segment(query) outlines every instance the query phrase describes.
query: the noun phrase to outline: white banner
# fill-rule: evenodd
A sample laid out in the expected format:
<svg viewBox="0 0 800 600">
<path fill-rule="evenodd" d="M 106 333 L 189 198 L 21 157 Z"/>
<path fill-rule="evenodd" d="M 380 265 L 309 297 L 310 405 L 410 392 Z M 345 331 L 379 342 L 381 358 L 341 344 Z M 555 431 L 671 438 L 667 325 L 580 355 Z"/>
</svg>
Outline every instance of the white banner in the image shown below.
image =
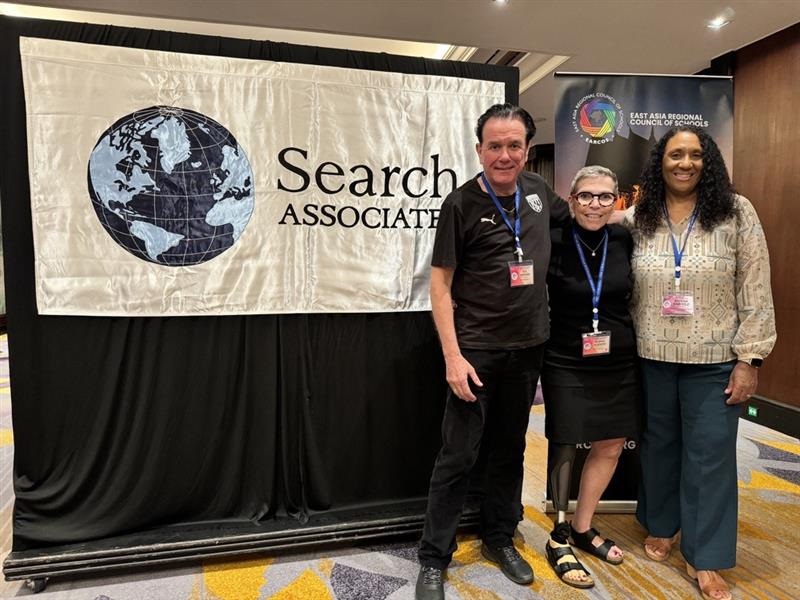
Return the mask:
<svg viewBox="0 0 800 600">
<path fill-rule="evenodd" d="M 42 314 L 146 316 L 428 310 L 427 276 L 438 210 L 446 194 L 479 170 L 472 131 L 479 114 L 505 97 L 503 83 L 161 52 L 25 38 L 20 40 L 25 92 L 38 311 Z"/>
</svg>

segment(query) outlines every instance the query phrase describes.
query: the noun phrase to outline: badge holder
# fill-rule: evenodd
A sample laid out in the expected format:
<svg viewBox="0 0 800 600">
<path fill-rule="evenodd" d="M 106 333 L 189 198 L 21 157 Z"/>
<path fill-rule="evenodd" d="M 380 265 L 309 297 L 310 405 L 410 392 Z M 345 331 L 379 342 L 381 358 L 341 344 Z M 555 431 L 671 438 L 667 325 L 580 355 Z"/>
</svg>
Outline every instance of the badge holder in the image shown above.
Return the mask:
<svg viewBox="0 0 800 600">
<path fill-rule="evenodd" d="M 610 347 L 611 331 L 594 331 L 596 332 L 582 334 L 582 357 L 588 357 L 593 356 L 606 355 L 610 353 Z"/>
<path fill-rule="evenodd" d="M 525 260 L 521 261 L 509 261 L 508 263 L 510 282 L 510 287 L 516 287 L 533 285 L 534 279 L 533 261 L 529 260 Z"/>
<path fill-rule="evenodd" d="M 693 316 L 694 312 L 694 299 L 691 294 L 684 292 L 665 293 L 662 298 L 661 309 L 661 316 L 666 317 L 686 317 Z"/>
<path fill-rule="evenodd" d="M 686 317 L 693 316 L 694 312 L 694 298 L 689 292 L 680 292 L 681 270 L 680 266 L 676 266 L 675 271 L 675 291 L 671 293 L 667 293 L 662 296 L 661 309 L 661 317 Z"/>
</svg>

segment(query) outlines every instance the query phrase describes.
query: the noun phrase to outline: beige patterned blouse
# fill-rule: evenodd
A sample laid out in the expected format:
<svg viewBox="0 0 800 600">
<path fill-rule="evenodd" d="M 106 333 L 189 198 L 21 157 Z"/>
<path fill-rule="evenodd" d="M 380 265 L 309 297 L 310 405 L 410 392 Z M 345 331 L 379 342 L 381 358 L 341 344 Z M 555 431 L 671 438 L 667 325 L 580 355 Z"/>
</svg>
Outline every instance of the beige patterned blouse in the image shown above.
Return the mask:
<svg viewBox="0 0 800 600">
<path fill-rule="evenodd" d="M 708 364 L 725 362 L 736 359 L 765 358 L 775 345 L 776 334 L 768 252 L 763 230 L 755 210 L 744 196 L 736 196 L 737 216 L 706 232 L 697 221 L 691 231 L 683 253 L 680 291 L 693 294 L 695 315 L 687 317 L 660 317 L 663 295 L 674 291 L 674 258 L 670 232 L 664 219 L 652 237 L 646 237 L 634 224 L 634 206 L 626 211 L 623 224 L 631 230 L 634 243 L 632 258 L 634 285 L 631 310 L 637 336 L 638 354 L 644 358 L 668 362 Z M 688 215 L 682 222 L 671 226 L 679 244 L 685 239 L 689 219 Z"/>
</svg>

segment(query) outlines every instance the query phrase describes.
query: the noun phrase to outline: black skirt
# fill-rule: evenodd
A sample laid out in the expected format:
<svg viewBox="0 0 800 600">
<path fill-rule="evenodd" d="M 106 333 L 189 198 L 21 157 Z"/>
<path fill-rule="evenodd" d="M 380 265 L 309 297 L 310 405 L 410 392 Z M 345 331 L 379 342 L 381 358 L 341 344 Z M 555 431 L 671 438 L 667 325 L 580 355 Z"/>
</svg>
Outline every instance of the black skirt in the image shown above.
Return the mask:
<svg viewBox="0 0 800 600">
<path fill-rule="evenodd" d="M 546 357 L 541 373 L 542 389 L 545 406 L 545 435 L 551 442 L 575 444 L 615 438 L 638 439 L 641 431 L 642 416 L 641 385 L 637 358 L 609 363 L 592 365 L 592 358 L 572 360 L 551 356 Z"/>
</svg>

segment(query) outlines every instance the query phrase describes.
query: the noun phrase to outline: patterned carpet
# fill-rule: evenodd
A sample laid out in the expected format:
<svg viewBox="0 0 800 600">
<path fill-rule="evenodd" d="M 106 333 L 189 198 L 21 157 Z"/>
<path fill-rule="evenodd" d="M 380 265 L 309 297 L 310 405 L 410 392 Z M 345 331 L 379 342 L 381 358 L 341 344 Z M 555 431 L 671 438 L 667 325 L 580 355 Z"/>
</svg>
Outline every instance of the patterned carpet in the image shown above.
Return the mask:
<svg viewBox="0 0 800 600">
<path fill-rule="evenodd" d="M 163 570 L 137 571 L 103 577 L 55 579 L 36 597 L 45 600 L 412 600 L 417 569 L 415 541 L 387 545 L 337 549 L 320 554 L 305 553 L 230 562 L 210 562 Z M 547 564 L 542 551 L 551 527 L 551 517 L 541 512 L 544 484 L 543 407 L 535 406 L 531 415 L 526 455 L 525 518 L 519 529 L 518 547 L 535 568 L 536 582 L 525 588 L 512 583 L 480 556 L 478 539 L 463 536 L 446 580 L 447 599 L 561 599 L 584 598 L 609 599 L 700 599 L 700 594 L 683 572 L 683 561 L 677 552 L 663 565 L 646 560 L 640 546 L 644 533 L 630 514 L 604 514 L 597 517 L 594 524 L 627 551 L 625 562 L 617 568 L 581 555 L 598 584 L 590 591 L 578 591 L 559 582 Z M 800 599 L 800 577 L 796 576 L 800 557 L 800 443 L 794 439 L 742 420 L 739 441 L 740 516 L 738 566 L 724 573 L 737 599 Z M 13 433 L 11 427 L 9 370 L 6 335 L 0 336 L 0 547 L 4 558 L 11 543 Z M 22 582 L 0 582 L 0 598 L 11 598 L 34 595 Z"/>
</svg>

